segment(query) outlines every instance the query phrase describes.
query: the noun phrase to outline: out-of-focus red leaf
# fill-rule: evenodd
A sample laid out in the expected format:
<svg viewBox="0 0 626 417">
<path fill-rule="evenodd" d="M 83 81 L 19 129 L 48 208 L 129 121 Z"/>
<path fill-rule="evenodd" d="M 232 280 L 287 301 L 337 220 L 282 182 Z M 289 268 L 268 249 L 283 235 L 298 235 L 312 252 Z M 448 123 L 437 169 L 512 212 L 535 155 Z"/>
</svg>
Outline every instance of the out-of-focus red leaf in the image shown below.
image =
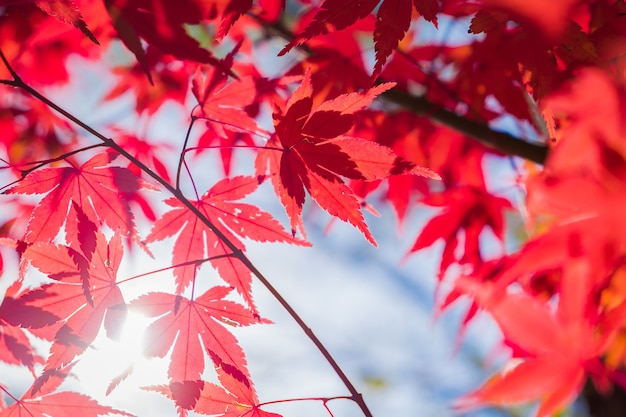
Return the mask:
<svg viewBox="0 0 626 417">
<path fill-rule="evenodd" d="M 530 22 L 536 26 L 552 39 L 558 38 L 562 33 L 568 20 L 571 9 L 578 3 L 574 0 L 557 0 L 553 1 L 548 4 L 540 0 L 523 1 L 517 0 L 485 0 L 484 3 L 488 5 L 507 10 L 517 16 Z"/>
<path fill-rule="evenodd" d="M 431 219 L 423 228 L 410 250 L 412 252 L 428 247 L 440 239 L 446 241 L 440 267 L 440 276 L 442 276 L 453 261 L 478 265 L 482 259 L 479 238 L 485 228 L 489 227 L 499 239 L 503 238 L 505 211 L 512 208 L 511 203 L 506 199 L 494 196 L 482 190 L 472 187 L 462 187 L 441 193 L 432 194 L 424 199 L 423 203 L 437 207 L 444 207 L 443 211 Z M 464 248 L 462 256 L 458 260 L 455 254 L 459 240 L 459 234 L 462 230 L 464 234 Z"/>
<path fill-rule="evenodd" d="M 143 56 L 143 61 L 130 66 L 115 67 L 112 72 L 117 76 L 117 80 L 103 100 L 112 100 L 132 92 L 135 98 L 135 110 L 140 113 L 145 111 L 148 115 L 154 115 L 165 103 L 172 102 L 184 107 L 186 101 L 189 78 L 193 71 L 190 64 L 185 64 L 169 55 L 164 54 L 154 47 L 148 46 Z M 150 73 L 150 80 L 146 80 L 146 71 Z"/>
<path fill-rule="evenodd" d="M 582 388 L 588 368 L 593 369 L 597 366 L 597 359 L 606 347 L 606 339 L 615 329 L 602 329 L 606 332 L 598 332 L 594 327 L 595 322 L 592 317 L 579 313 L 585 310 L 585 305 L 593 289 L 588 285 L 578 285 L 590 273 L 587 269 L 571 276 L 563 282 L 563 289 L 569 287 L 560 293 L 560 299 L 556 308 L 523 292 L 508 291 L 497 283 L 464 280 L 458 284 L 474 298 L 479 306 L 490 313 L 501 328 L 506 343 L 516 348 L 513 369 L 498 374 L 477 390 L 464 397 L 458 405 L 465 407 L 483 403 L 509 404 L 540 400 L 539 416 L 551 415 L 569 403 Z M 582 301 L 583 305 L 573 309 L 573 305 Z M 571 290 L 570 286 L 581 288 Z M 574 263 L 576 259 L 567 259 Z"/>
<path fill-rule="evenodd" d="M 80 12 L 75 4 L 72 0 L 59 0 L 55 1 L 45 0 L 38 0 L 34 2 L 40 9 L 49 15 L 65 23 L 73 25 L 86 35 L 90 40 L 99 45 L 99 43 L 88 28 L 82 17 Z"/>
<path fill-rule="evenodd" d="M 0 43 L 3 53 L 14 69 L 22 78 L 35 85 L 42 85 L 63 84 L 67 82 L 69 73 L 66 63 L 66 57 L 71 54 L 77 54 L 84 57 L 95 57 L 100 55 L 102 51 L 99 45 L 86 38 L 84 34 L 71 27 L 72 21 L 66 21 L 58 11 L 66 7 L 69 2 L 63 1 L 39 1 L 20 0 L 16 1 L 3 2 L 3 13 L 0 17 Z M 1 64 L 0 69 L 1 77 L 5 79 L 12 78 L 5 66 Z"/>
<path fill-rule="evenodd" d="M 436 13 L 438 9 L 438 2 L 431 0 L 383 0 L 381 4 L 380 0 L 353 1 L 325 0 L 317 11 L 314 18 L 304 30 L 281 51 L 279 55 L 285 54 L 292 48 L 314 37 L 325 34 L 333 30 L 341 30 L 354 25 L 357 21 L 365 18 L 370 15 L 380 2 L 376 15 L 375 29 L 373 33 L 376 54 L 376 62 L 372 76 L 377 76 L 380 72 L 389 55 L 397 48 L 399 42 L 405 35 L 409 27 L 413 5 L 419 13 L 424 13 L 425 19 L 437 25 Z"/>
<path fill-rule="evenodd" d="M 225 65 L 208 50 L 200 46 L 197 40 L 190 36 L 185 29 L 185 25 L 201 23 L 220 15 L 225 21 L 224 31 L 250 6 L 239 1 L 223 3 L 219 2 L 200 2 L 189 0 L 183 0 L 175 4 L 169 1 L 157 0 L 144 1 L 140 0 L 106 0 L 105 4 L 119 36 L 127 47 L 133 52 L 145 71 L 149 74 L 149 69 L 140 39 L 157 48 L 164 53 L 172 55 L 180 60 L 187 60 L 214 65 L 226 73 L 230 73 L 231 69 Z"/>
</svg>

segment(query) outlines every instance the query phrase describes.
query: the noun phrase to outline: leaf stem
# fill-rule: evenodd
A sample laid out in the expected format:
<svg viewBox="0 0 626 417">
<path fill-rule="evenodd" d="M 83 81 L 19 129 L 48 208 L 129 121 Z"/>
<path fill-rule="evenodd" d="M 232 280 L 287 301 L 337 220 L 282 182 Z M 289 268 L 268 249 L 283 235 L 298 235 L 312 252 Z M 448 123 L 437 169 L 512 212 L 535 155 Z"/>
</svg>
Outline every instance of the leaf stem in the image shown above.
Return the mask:
<svg viewBox="0 0 626 417">
<path fill-rule="evenodd" d="M 64 160 L 71 156 L 85 151 L 103 146 L 103 144 L 99 143 L 97 144 L 91 145 L 70 151 L 57 157 L 39 161 L 34 161 L 17 165 L 12 165 L 8 162 L 3 160 L 9 166 L 0 168 L 1 169 L 15 168 L 20 171 L 21 177 L 11 182 L 0 187 L 0 192 L 4 192 L 8 188 L 20 182 L 30 173 L 44 166 L 57 161 Z M 17 168 L 21 165 L 34 165 L 27 169 L 23 169 Z"/>
<path fill-rule="evenodd" d="M 333 400 L 344 399 L 352 400 L 352 397 L 348 396 L 337 396 L 333 397 L 310 397 L 294 398 L 278 400 L 269 401 L 263 402 L 258 404 L 258 406 L 262 406 L 274 404 L 287 403 L 291 402 L 314 401 L 321 401 L 325 403 Z"/>
<path fill-rule="evenodd" d="M 259 131 L 243 128 L 235 124 L 219 120 L 204 116 L 193 116 L 193 117 L 215 123 L 225 126 L 231 127 L 240 132 L 244 132 L 258 136 L 259 136 L 267 140 L 268 138 L 269 132 L 261 129 Z"/>
<path fill-rule="evenodd" d="M 187 261 L 155 270 L 132 276 L 116 282 L 118 285 L 129 281 L 141 278 L 155 274 L 173 269 L 184 266 L 195 265 L 200 265 L 206 262 L 219 259 L 233 257 L 235 254 L 230 253 L 228 254 L 223 254 L 196 260 Z"/>
<path fill-rule="evenodd" d="M 195 122 L 198 118 L 192 114 L 191 117 L 180 154 L 179 160 L 176 173 L 176 189 L 180 191 L 180 180 L 181 172 L 184 161 L 185 156 L 188 143 L 191 131 Z"/>
<path fill-rule="evenodd" d="M 185 152 L 196 151 L 200 151 L 208 149 L 246 149 L 267 150 L 271 150 L 275 151 L 284 152 L 284 149 L 279 148 L 275 147 L 269 147 L 258 145 L 213 145 L 209 146 L 190 147 L 185 149 Z"/>
</svg>

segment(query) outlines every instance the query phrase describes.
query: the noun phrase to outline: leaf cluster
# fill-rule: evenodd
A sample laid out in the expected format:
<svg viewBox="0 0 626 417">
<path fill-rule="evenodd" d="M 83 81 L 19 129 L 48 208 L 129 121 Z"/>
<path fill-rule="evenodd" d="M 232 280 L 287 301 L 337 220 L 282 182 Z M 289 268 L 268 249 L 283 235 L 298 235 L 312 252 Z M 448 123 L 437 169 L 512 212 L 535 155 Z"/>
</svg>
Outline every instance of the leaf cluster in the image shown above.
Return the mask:
<svg viewBox="0 0 626 417">
<path fill-rule="evenodd" d="M 406 250 L 407 256 L 443 243 L 438 272 L 438 310 L 445 310 L 461 299 L 468 300 L 462 330 L 483 310 L 499 325 L 511 366 L 459 400 L 459 407 L 538 402 L 538 416 L 554 415 L 569 405 L 589 380 L 604 395 L 625 385 L 626 286 L 622 285 L 626 252 L 623 212 L 626 166 L 624 136 L 624 2 L 612 0 L 542 2 L 502 0 L 324 0 L 320 2 L 151 0 L 57 1 L 11 1 L 0 4 L 0 153 L 4 212 L 0 221 L 1 256 L 17 265 L 16 271 L 4 270 L 0 282 L 6 290 L 0 306 L 0 361 L 29 369 L 33 385 L 19 399 L 8 379 L 1 378 L 0 417 L 18 415 L 131 415 L 61 386 L 98 336 L 119 337 L 130 308 L 150 318 L 143 355 L 168 361 L 166 383 L 144 388 L 173 400 L 179 414 L 276 417 L 257 396 L 244 351 L 231 328 L 269 323 L 253 300 L 252 283 L 256 278 L 283 306 L 325 358 L 351 395 L 307 400 L 326 402 L 341 398 L 354 401 L 365 417 L 372 415 L 360 394 L 327 349 L 246 255 L 247 241 L 308 246 L 305 215 L 316 207 L 356 228 L 373 246 L 377 243 L 364 214 L 386 204 L 395 212 L 398 230 L 403 228 L 415 210 L 426 205 L 437 209 Z M 78 61 L 95 65 L 103 79 L 112 80 L 97 100 L 99 110 L 121 107 L 130 98 L 129 117 L 95 126 L 61 107 L 66 93 L 75 102 L 86 102 L 91 91 L 68 93 L 80 75 L 68 70 Z M 134 277 L 118 276 L 123 259 L 136 250 L 151 256 L 158 245 L 168 246 L 169 268 L 150 268 Z M 179 137 L 160 143 L 146 126 L 158 125 L 170 105 L 187 115 Z M 249 200 L 253 192 L 272 192 L 285 210 L 288 226 Z M 152 291 L 149 280 L 164 270 L 171 282 L 171 291 Z M 144 293 L 130 295 L 127 282 L 146 282 Z M 110 381 L 109 392 L 126 383 L 126 373 Z M 47 354 L 33 347 L 34 336 L 48 342 Z"/>
</svg>

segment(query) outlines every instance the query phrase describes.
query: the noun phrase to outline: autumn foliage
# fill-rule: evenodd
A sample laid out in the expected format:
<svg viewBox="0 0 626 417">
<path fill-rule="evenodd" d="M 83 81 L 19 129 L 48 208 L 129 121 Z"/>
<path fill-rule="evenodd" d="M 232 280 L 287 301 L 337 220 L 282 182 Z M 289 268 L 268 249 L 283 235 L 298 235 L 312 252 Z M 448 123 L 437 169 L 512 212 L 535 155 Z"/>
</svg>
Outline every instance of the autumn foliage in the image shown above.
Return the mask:
<svg viewBox="0 0 626 417">
<path fill-rule="evenodd" d="M 230 417 L 278 417 L 258 398 L 244 352 L 232 328 L 269 323 L 255 303 L 251 285 L 255 279 L 268 288 L 318 348 L 351 395 L 332 398 L 355 402 L 365 417 L 372 416 L 364 400 L 324 346 L 246 255 L 246 241 L 308 246 L 305 213 L 317 208 L 357 229 L 370 244 L 377 245 L 364 214 L 386 204 L 393 208 L 398 229 L 412 212 L 426 206 L 438 209 L 406 249 L 407 256 L 443 243 L 439 261 L 437 304 L 441 312 L 463 300 L 466 310 L 462 331 L 481 310 L 491 316 L 499 327 L 511 360 L 503 369 L 452 406 L 459 408 L 534 403 L 537 416 L 552 416 L 572 404 L 586 385 L 605 397 L 626 387 L 626 122 L 626 4 L 621 0 L 556 1 L 366 0 L 275 1 L 123 0 L 0 0 L 0 165 L 2 169 L 0 233 L 1 252 L 0 361 L 30 370 L 33 386 L 19 393 L 6 376 L 0 374 L 0 417 L 132 415 L 62 386 L 98 334 L 118 338 L 129 310 L 137 310 L 152 320 L 146 330 L 144 356 L 168 359 L 167 384 L 141 387 L 154 395 L 171 399 L 181 417 L 191 413 Z M 75 117 L 59 104 L 63 99 L 90 101 L 90 88 L 72 88 L 88 66 L 100 72 L 88 82 L 111 79 L 95 108 L 112 109 L 131 98 L 135 129 L 113 119 L 101 124 Z M 147 278 L 165 271 L 147 265 L 143 273 L 129 278 L 118 271 L 123 258 L 139 251 L 151 256 L 155 244 L 168 246 L 170 291 L 153 290 Z M 184 111 L 188 119 L 179 139 L 166 143 L 155 141 L 140 127 L 169 107 Z M 258 190 L 273 192 L 285 211 L 286 225 L 246 199 Z M 146 279 L 143 294 L 130 296 L 126 284 Z M 109 382 L 107 393 L 123 388 L 130 371 Z M 506 192 L 493 184 L 507 166 Z M 206 155 L 219 155 L 220 166 L 201 165 Z M 207 169 L 221 178 L 207 185 Z"/>
</svg>

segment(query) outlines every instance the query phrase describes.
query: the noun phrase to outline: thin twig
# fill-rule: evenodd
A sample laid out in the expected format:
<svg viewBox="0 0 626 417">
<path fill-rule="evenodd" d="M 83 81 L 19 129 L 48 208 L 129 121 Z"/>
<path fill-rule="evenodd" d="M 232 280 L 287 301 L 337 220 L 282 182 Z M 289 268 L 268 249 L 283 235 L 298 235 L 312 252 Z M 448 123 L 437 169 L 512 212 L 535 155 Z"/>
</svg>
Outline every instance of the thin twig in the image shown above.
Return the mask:
<svg viewBox="0 0 626 417">
<path fill-rule="evenodd" d="M 190 135 L 194 124 L 198 118 L 192 115 L 185 137 L 184 141 L 180 155 L 176 173 L 176 189 L 180 190 L 180 180 L 181 172 L 185 156 Z"/>
</svg>

